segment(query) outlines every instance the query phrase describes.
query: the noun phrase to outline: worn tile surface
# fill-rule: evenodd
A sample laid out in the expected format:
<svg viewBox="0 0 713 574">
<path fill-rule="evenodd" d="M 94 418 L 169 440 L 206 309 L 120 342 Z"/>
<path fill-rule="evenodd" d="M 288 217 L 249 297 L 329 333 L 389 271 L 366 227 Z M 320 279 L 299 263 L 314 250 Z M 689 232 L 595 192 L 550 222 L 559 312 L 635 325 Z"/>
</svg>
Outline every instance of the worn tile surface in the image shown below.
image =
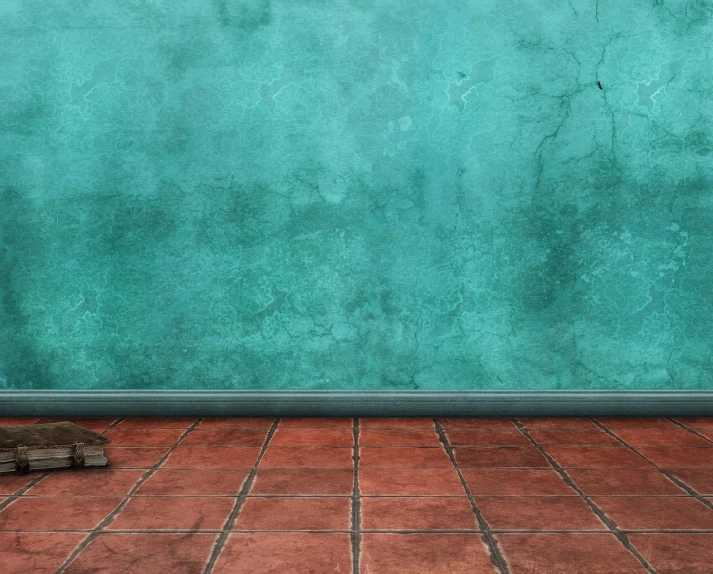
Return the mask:
<svg viewBox="0 0 713 574">
<path fill-rule="evenodd" d="M 0 572 L 109 573 L 179 572 L 187 574 L 287 572 L 361 574 L 440 572 L 534 574 L 630 574 L 649 571 L 659 574 L 709 574 L 713 533 L 713 484 L 711 478 L 713 446 L 681 446 L 691 437 L 697 439 L 693 425 L 667 427 L 668 419 L 556 419 L 536 418 L 368 419 L 364 429 L 360 419 L 120 419 L 101 420 L 112 440 L 107 451 L 111 466 L 101 469 L 33 471 L 26 475 L 0 475 Z M 488 444 L 523 438 L 523 445 L 453 445 L 450 437 L 485 437 Z M 611 437 L 608 431 L 631 440 L 618 446 L 592 445 L 593 437 Z M 637 446 L 641 437 L 675 437 L 672 445 Z"/>
</svg>

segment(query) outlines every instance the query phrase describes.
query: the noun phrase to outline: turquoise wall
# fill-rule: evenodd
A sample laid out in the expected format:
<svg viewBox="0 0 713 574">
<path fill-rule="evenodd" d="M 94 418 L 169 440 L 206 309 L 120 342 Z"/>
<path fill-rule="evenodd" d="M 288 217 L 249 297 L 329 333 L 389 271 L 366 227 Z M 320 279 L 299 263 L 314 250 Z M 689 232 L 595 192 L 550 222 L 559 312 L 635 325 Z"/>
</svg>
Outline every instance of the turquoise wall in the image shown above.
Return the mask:
<svg viewBox="0 0 713 574">
<path fill-rule="evenodd" d="M 713 3 L 705 0 L 6 0 L 0 3 L 0 389 L 76 389 L 702 389 L 711 387 L 713 367 Z"/>
</svg>

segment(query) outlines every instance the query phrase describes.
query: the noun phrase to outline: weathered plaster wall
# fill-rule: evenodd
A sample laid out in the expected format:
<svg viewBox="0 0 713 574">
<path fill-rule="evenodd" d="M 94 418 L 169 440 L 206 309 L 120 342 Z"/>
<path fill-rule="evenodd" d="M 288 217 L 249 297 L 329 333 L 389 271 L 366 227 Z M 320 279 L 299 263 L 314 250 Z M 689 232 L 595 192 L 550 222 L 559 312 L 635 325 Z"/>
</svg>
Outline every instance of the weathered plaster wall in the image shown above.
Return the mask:
<svg viewBox="0 0 713 574">
<path fill-rule="evenodd" d="M 471 389 L 710 389 L 713 375 L 713 3 L 703 0 L 52 0 L 0 1 L 0 388 Z"/>
</svg>

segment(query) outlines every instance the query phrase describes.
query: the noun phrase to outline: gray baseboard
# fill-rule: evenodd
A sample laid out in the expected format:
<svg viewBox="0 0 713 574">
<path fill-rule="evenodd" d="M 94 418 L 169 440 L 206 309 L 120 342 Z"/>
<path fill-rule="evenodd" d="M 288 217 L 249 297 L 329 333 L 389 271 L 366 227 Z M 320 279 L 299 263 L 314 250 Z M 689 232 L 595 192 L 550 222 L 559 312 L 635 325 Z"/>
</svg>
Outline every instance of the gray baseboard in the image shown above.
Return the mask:
<svg viewBox="0 0 713 574">
<path fill-rule="evenodd" d="M 713 390 L 709 391 L 257 391 L 121 390 L 117 391 L 39 390 L 28 391 L 0 390 L 0 417 L 15 417 L 198 416 L 207 417 L 253 416 L 381 416 L 402 417 L 425 416 L 713 416 Z"/>
</svg>

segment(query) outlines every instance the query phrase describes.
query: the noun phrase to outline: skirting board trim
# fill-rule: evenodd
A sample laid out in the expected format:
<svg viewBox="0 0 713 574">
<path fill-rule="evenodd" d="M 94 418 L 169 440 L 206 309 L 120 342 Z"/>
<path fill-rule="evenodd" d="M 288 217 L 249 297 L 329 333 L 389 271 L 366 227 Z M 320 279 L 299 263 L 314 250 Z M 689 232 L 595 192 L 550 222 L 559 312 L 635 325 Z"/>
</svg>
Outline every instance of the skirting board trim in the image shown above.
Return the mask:
<svg viewBox="0 0 713 574">
<path fill-rule="evenodd" d="M 312 416 L 387 417 L 456 416 L 713 416 L 713 391 L 631 391 L 621 390 L 593 391 L 275 391 L 188 390 L 28 390 L 0 390 L 0 417 L 133 417 L 144 416 L 161 417 Z"/>
</svg>

